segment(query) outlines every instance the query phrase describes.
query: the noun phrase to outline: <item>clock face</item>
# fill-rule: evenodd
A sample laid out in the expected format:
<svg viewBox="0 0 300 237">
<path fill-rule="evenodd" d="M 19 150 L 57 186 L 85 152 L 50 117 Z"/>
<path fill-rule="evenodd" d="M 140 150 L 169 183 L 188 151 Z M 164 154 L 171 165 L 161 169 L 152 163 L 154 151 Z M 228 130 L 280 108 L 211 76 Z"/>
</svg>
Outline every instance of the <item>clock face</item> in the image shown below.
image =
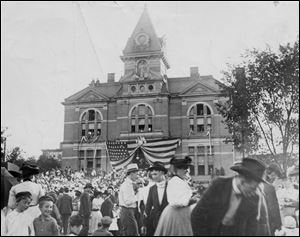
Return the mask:
<svg viewBox="0 0 300 237">
<path fill-rule="evenodd" d="M 147 39 L 145 35 L 140 35 L 138 38 L 138 42 L 142 45 L 144 45 L 146 43 Z"/>
<path fill-rule="evenodd" d="M 135 40 L 137 45 L 141 45 L 143 46 L 147 45 L 149 41 L 149 37 L 148 35 L 144 33 L 139 33 L 141 34 L 138 34 Z"/>
</svg>

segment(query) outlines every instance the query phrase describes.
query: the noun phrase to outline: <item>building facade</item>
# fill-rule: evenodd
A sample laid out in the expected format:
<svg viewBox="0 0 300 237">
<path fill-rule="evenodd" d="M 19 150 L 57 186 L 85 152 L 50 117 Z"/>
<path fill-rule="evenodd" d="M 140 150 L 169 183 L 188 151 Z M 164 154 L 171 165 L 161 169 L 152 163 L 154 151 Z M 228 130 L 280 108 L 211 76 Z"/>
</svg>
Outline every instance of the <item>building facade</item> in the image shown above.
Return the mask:
<svg viewBox="0 0 300 237">
<path fill-rule="evenodd" d="M 159 138 L 181 138 L 181 144 L 176 151 L 176 156 L 190 155 L 194 161 L 190 173 L 200 178 L 208 178 L 213 170 L 219 171 L 224 170 L 227 175 L 234 160 L 232 144 L 227 144 L 223 141 L 230 136 L 221 121 L 222 119 L 216 108 L 216 103 L 224 99 L 220 93 L 220 83 L 210 75 L 206 76 L 200 75 L 197 67 L 190 67 L 190 76 L 177 78 L 168 78 L 167 71 L 170 67 L 165 53 L 165 41 L 157 36 L 146 9 L 146 7 L 131 36 L 128 40 L 121 59 L 124 64 L 124 74 L 117 82 L 113 73 L 109 73 L 106 83 L 92 81 L 88 87 L 69 97 L 62 103 L 65 108 L 64 133 L 64 139 L 61 145 L 63 166 L 70 166 L 75 169 L 86 169 L 101 168 L 107 171 L 110 167 L 106 152 L 105 140 L 122 140 L 126 141 L 135 139 L 140 136 L 146 139 Z"/>
<path fill-rule="evenodd" d="M 43 155 L 49 158 L 53 158 L 61 161 L 62 159 L 62 150 L 60 149 L 46 149 L 42 150 L 42 155 Z"/>
</svg>

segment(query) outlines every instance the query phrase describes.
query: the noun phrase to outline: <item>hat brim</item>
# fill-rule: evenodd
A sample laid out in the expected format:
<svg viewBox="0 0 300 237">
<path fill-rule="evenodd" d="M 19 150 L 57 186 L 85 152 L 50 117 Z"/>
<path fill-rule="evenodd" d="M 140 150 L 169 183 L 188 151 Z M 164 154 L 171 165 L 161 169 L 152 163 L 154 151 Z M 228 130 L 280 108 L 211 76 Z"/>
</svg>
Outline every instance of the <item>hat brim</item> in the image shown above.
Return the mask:
<svg viewBox="0 0 300 237">
<path fill-rule="evenodd" d="M 258 182 L 266 182 L 263 178 L 256 175 L 250 170 L 244 167 L 239 164 L 240 165 L 235 165 L 229 168 L 232 170 L 240 174 L 245 175 L 245 176 L 250 178 Z"/>
<path fill-rule="evenodd" d="M 9 173 L 13 176 L 17 178 L 20 178 L 22 175 L 22 173 L 15 171 L 9 171 Z"/>
<path fill-rule="evenodd" d="M 84 189 L 91 188 L 89 189 L 93 189 L 93 187 L 91 186 L 85 186 Z"/>
<path fill-rule="evenodd" d="M 162 167 L 152 167 L 148 168 L 148 171 L 152 171 L 156 170 L 157 171 L 161 171 L 165 173 L 169 172 L 168 171 L 166 168 Z"/>
<path fill-rule="evenodd" d="M 127 173 L 132 172 L 137 172 L 141 169 L 131 169 L 127 170 Z"/>
</svg>

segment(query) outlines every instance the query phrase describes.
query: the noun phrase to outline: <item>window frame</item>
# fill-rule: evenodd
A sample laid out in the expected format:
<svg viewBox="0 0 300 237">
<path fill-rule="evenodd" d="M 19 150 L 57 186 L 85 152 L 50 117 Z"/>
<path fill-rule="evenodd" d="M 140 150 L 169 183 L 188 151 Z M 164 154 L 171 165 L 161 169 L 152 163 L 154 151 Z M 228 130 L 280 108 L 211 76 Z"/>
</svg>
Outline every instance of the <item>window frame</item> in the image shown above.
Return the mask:
<svg viewBox="0 0 300 237">
<path fill-rule="evenodd" d="M 80 117 L 80 134 L 81 138 L 84 137 L 89 136 L 89 132 L 92 135 L 88 138 L 93 138 L 98 136 L 100 137 L 102 133 L 102 115 L 100 111 L 94 108 L 89 108 L 91 109 L 87 109 L 83 112 L 82 113 Z M 93 111 L 94 120 L 91 120 L 90 115 L 93 114 L 89 111 Z"/>
<path fill-rule="evenodd" d="M 213 113 L 212 109 L 207 103 L 199 102 L 198 102 L 194 104 L 188 109 L 188 111 L 189 129 L 195 133 L 196 134 L 204 134 L 208 132 L 210 129 L 210 133 L 213 129 L 213 120 L 212 122 Z M 203 111 L 203 115 L 202 113 L 201 111 Z"/>
<path fill-rule="evenodd" d="M 154 115 L 152 107 L 148 104 L 144 103 L 142 103 L 135 105 L 131 110 L 129 115 L 130 119 L 130 133 L 144 133 L 153 132 L 153 121 Z M 140 121 L 143 121 L 143 124 L 140 124 Z M 142 128 L 143 125 L 143 130 Z"/>
</svg>

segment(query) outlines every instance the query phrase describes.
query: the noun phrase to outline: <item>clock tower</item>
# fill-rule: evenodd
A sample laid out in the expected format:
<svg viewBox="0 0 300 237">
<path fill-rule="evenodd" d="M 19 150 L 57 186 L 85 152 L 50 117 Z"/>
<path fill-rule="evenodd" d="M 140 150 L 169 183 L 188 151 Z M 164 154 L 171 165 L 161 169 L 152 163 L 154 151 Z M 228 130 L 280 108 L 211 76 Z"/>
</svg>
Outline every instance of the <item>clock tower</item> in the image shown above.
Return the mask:
<svg viewBox="0 0 300 237">
<path fill-rule="evenodd" d="M 165 55 L 165 43 L 164 39 L 157 36 L 149 16 L 147 7 L 146 6 L 132 34 L 128 40 L 120 60 L 124 61 L 124 76 L 121 77 L 120 81 L 123 85 L 122 94 L 123 96 L 132 95 L 144 95 L 166 93 L 168 92 L 167 87 L 166 73 L 169 68 L 169 64 Z"/>
</svg>

